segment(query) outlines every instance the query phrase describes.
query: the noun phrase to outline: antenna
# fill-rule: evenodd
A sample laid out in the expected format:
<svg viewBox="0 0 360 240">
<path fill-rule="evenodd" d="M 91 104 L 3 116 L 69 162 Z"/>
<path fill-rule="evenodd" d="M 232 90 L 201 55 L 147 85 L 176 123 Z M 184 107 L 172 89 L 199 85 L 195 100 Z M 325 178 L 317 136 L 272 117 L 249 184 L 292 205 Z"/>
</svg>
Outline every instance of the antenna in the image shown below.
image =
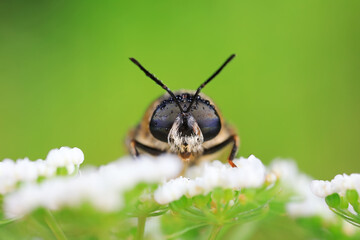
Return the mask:
<svg viewBox="0 0 360 240">
<path fill-rule="evenodd" d="M 137 60 L 133 58 L 129 58 L 132 62 L 138 66 L 145 74 L 147 76 L 157 83 L 159 85 L 168 92 L 177 104 L 181 112 L 185 112 L 184 111 L 179 102 L 174 94 L 162 81 L 158 79 L 152 74 L 143 67 Z"/>
<path fill-rule="evenodd" d="M 222 71 L 222 69 L 237 55 L 233 54 L 221 65 L 221 67 L 213 74 L 204 82 L 203 82 L 197 90 L 193 98 L 193 100 L 190 104 L 188 108 L 187 108 L 185 112 L 189 112 L 193 103 L 197 101 L 197 99 L 196 99 L 200 92 L 202 88 L 203 88 L 214 78 Z"/>
</svg>

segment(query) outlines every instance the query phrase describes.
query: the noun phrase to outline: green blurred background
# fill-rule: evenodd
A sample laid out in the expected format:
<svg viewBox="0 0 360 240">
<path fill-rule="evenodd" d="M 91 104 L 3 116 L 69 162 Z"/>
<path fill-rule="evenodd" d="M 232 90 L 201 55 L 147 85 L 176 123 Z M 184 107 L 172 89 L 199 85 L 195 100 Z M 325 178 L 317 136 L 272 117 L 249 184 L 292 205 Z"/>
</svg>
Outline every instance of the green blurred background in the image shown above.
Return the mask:
<svg viewBox="0 0 360 240">
<path fill-rule="evenodd" d="M 27 156 L 31 159 L 44 158 L 50 149 L 62 146 L 77 146 L 84 151 L 87 163 L 98 165 L 107 163 L 125 154 L 123 143 L 128 129 L 138 123 L 148 105 L 164 92 L 127 59 L 133 56 L 174 90 L 182 88 L 194 89 L 220 66 L 231 53 L 236 53 L 237 57 L 203 92 L 213 98 L 228 121 L 237 126 L 242 142 L 239 155 L 244 156 L 254 154 L 266 163 L 277 157 L 296 158 L 300 168 L 316 178 L 330 178 L 339 173 L 360 172 L 360 1 L 311 0 L 231 1 L 56 1 L 0 1 L 0 158 L 22 158 Z"/>
</svg>

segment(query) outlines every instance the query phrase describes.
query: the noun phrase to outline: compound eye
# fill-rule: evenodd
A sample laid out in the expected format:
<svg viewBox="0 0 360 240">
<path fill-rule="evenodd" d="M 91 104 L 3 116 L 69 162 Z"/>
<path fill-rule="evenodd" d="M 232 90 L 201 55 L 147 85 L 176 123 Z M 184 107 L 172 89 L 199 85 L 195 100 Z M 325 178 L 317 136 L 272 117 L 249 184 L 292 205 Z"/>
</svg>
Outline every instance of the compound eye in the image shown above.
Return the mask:
<svg viewBox="0 0 360 240">
<path fill-rule="evenodd" d="M 204 102 L 198 101 L 194 107 L 190 111 L 192 115 L 193 115 L 201 130 L 204 138 L 204 141 L 207 141 L 217 136 L 220 131 L 221 127 L 221 122 L 219 117 L 214 107 L 207 101 Z"/>
<path fill-rule="evenodd" d="M 180 111 L 176 103 L 172 102 L 170 103 L 162 104 L 158 106 L 156 110 L 154 112 L 150 121 L 150 131 L 155 138 L 161 141 L 166 142 L 168 141 L 168 135 L 173 124 Z"/>
</svg>

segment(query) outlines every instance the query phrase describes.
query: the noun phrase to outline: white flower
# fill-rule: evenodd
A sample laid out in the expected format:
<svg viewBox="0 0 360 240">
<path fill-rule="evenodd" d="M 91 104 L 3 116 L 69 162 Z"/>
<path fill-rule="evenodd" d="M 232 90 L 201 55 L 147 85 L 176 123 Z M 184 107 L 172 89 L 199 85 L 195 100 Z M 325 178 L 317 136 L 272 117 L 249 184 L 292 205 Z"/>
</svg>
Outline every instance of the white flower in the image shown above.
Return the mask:
<svg viewBox="0 0 360 240">
<path fill-rule="evenodd" d="M 312 194 L 310 187 L 312 180 L 309 176 L 303 174 L 299 176 L 298 186 L 296 187 L 296 191 L 297 197 L 293 198 L 291 202 L 286 205 L 286 209 L 290 216 L 297 217 L 301 217 L 320 216 L 324 219 L 329 221 L 333 221 L 335 216 L 329 209 L 326 204 L 324 199 L 321 199 Z"/>
<path fill-rule="evenodd" d="M 141 182 L 156 183 L 175 177 L 179 174 L 182 168 L 181 160 L 172 155 L 166 155 L 156 158 L 143 156 L 135 160 L 131 158 L 127 157 L 96 169 L 84 170 L 81 175 L 74 177 L 59 177 L 46 180 L 39 184 L 28 184 L 18 190 L 6 196 L 4 200 L 5 213 L 7 217 L 20 217 L 39 207 L 43 207 L 54 210 L 67 206 L 73 207 L 78 206 L 85 202 L 92 204 L 97 209 L 103 211 L 112 211 L 117 210 L 122 207 L 123 203 L 122 193 L 132 188 Z"/>
<path fill-rule="evenodd" d="M 275 175 L 278 180 L 279 180 L 285 185 L 291 188 L 291 187 L 296 186 L 297 178 L 299 174 L 297 166 L 294 160 L 286 160 L 276 159 L 271 162 L 271 163 L 269 167 L 269 171 L 268 175 Z M 274 176 L 269 177 L 273 179 Z"/>
<path fill-rule="evenodd" d="M 310 187 L 312 192 L 319 197 L 324 198 L 329 195 L 333 194 L 334 193 L 331 187 L 331 183 L 329 181 L 317 180 L 313 180 L 311 183 Z"/>
<path fill-rule="evenodd" d="M 199 177 L 194 180 L 192 180 L 188 179 L 188 182 L 186 186 L 186 189 L 183 190 L 183 192 L 179 198 L 183 195 L 185 195 L 189 197 L 191 197 L 202 194 L 209 191 L 209 190 L 206 186 L 205 180 L 203 178 L 199 178 Z M 164 201 L 166 202 L 170 202 L 174 200 L 170 200 L 171 201 Z M 174 199 L 179 199 L 177 198 L 173 198 Z"/>
<path fill-rule="evenodd" d="M 323 198 L 334 193 L 338 193 L 339 195 L 344 196 L 345 195 L 347 190 L 351 190 L 353 189 L 360 193 L 360 174 L 353 174 L 349 175 L 345 174 L 339 174 L 334 177 L 331 181 L 315 180 L 312 182 L 311 187 L 312 192 L 319 197 Z"/>
<path fill-rule="evenodd" d="M 259 187 L 264 183 L 265 179 L 266 168 L 265 167 L 259 159 L 258 159 L 253 155 L 252 155 L 248 157 L 250 158 L 241 158 L 238 160 L 234 160 L 234 162 L 237 167 L 238 168 L 231 168 L 232 170 L 231 174 L 235 174 L 234 177 L 237 177 L 239 181 L 235 185 L 234 187 Z"/>
<path fill-rule="evenodd" d="M 331 220 L 331 222 L 334 218 L 334 214 L 328 209 L 324 200 L 322 199 L 316 198 L 316 196 L 310 194 L 308 195 L 302 197 L 304 198 L 295 199 L 291 202 L 286 205 L 286 209 L 290 216 L 295 217 L 303 217 L 320 216 L 327 220 Z"/>
<path fill-rule="evenodd" d="M 181 176 L 181 177 L 174 179 L 171 180 L 162 186 L 157 189 L 154 196 L 155 200 L 160 204 L 165 204 L 170 202 L 176 200 L 180 199 L 183 195 L 185 195 L 188 189 L 189 183 L 190 180 Z"/>
<path fill-rule="evenodd" d="M 22 182 L 24 183 L 29 182 L 34 182 L 40 177 L 44 177 L 48 178 L 56 175 L 56 169 L 59 167 L 67 167 L 68 174 L 72 174 L 77 167 L 83 162 L 84 156 L 81 150 L 77 148 L 63 147 L 59 149 L 54 149 L 50 151 L 46 160 L 39 159 L 35 161 L 31 161 L 27 158 L 21 159 L 14 161 L 10 159 L 4 159 L 0 164 L 0 194 L 5 194 L 12 191 L 16 188 L 17 183 Z"/>
<path fill-rule="evenodd" d="M 347 190 L 356 188 L 355 187 L 351 177 L 349 175 L 345 174 L 342 175 L 336 175 L 331 181 L 331 188 L 334 193 L 338 193 L 342 196 L 344 196 Z"/>
<path fill-rule="evenodd" d="M 355 189 L 360 195 L 360 174 L 356 173 L 354 173 L 350 175 L 350 177 L 353 183 Z"/>
<path fill-rule="evenodd" d="M 37 170 L 38 176 L 42 176 L 48 178 L 54 176 L 56 172 L 56 168 L 50 166 L 43 160 L 39 159 L 34 162 L 35 165 Z"/>
<path fill-rule="evenodd" d="M 58 167 L 66 167 L 70 165 L 74 165 L 79 166 L 84 160 L 84 155 L 82 151 L 78 148 L 61 147 L 60 149 L 54 149 L 49 152 L 46 158 L 46 162 L 51 166 Z"/>
<path fill-rule="evenodd" d="M 183 196 L 191 197 L 202 194 L 207 194 L 217 187 L 234 189 L 238 190 L 242 188 L 260 187 L 264 184 L 265 178 L 265 168 L 261 161 L 252 155 L 248 158 L 241 158 L 233 161 L 238 168 L 232 168 L 229 164 L 224 164 L 219 161 L 215 161 L 192 167 L 188 171 L 187 178 L 181 177 L 171 180 L 159 187 L 156 191 L 154 196 L 156 201 L 161 204 L 165 204 L 177 200 Z"/>
<path fill-rule="evenodd" d="M 271 184 L 276 182 L 278 180 L 278 176 L 274 173 L 272 172 L 268 172 L 270 173 L 266 174 L 266 182 L 271 183 Z"/>
<path fill-rule="evenodd" d="M 345 174 L 341 174 L 337 175 L 330 181 L 317 180 L 313 180 L 311 184 L 311 190 L 313 195 L 325 202 L 324 198 L 332 194 L 337 193 L 341 196 L 345 196 L 347 190 L 355 190 L 360 194 L 360 174 L 355 173 L 350 175 Z M 343 218 L 343 223 L 342 230 L 346 235 L 351 236 L 355 234 L 359 230 L 355 226 L 347 222 Z M 356 215 L 357 214 L 350 203 L 347 210 Z"/>
<path fill-rule="evenodd" d="M 284 160 L 276 159 L 270 164 L 269 169 L 269 174 L 274 174 L 280 182 L 282 186 L 288 190 L 296 195 L 291 202 L 286 205 L 286 209 L 290 216 L 295 217 L 322 216 L 324 219 L 331 220 L 334 218 L 334 214 L 329 210 L 324 200 L 316 197 L 311 193 L 310 187 L 312 179 L 307 175 L 299 171 L 295 162 L 291 160 Z"/>
</svg>

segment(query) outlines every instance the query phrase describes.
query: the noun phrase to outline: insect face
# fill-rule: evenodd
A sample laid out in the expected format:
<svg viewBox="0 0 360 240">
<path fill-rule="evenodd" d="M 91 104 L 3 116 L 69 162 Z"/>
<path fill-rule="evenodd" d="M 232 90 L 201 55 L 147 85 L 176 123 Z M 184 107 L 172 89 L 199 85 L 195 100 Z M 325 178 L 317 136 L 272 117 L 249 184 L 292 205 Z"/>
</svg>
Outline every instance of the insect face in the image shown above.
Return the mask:
<svg viewBox="0 0 360 240">
<path fill-rule="evenodd" d="M 203 152 L 203 148 L 202 145 L 204 141 L 204 138 L 199 126 L 194 118 L 191 113 L 180 113 L 176 118 L 172 126 L 168 135 L 168 142 L 170 146 L 170 151 L 172 152 L 179 153 L 183 159 L 190 159 L 191 155 L 197 156 Z"/>
<path fill-rule="evenodd" d="M 214 78 L 236 55 L 231 55 L 220 68 L 195 91 L 182 91 L 173 93 L 169 88 L 148 71 L 138 62 L 134 59 L 130 58 L 146 75 L 167 91 L 169 95 L 165 95 L 151 105 L 145 114 L 144 118 L 140 125 L 134 130 L 130 132 L 128 142 L 130 153 L 136 156 L 140 154 L 138 150 L 156 155 L 166 152 L 177 153 L 184 161 L 190 161 L 195 160 L 204 155 L 215 153 L 233 141 L 233 147 L 228 159 L 231 165 L 235 166 L 232 162 L 238 147 L 238 137 L 231 128 L 225 125 L 214 104 L 205 96 L 199 95 L 202 88 Z"/>
<path fill-rule="evenodd" d="M 221 128 L 221 123 L 220 118 L 214 106 L 210 104 L 210 102 L 198 96 L 195 105 L 191 105 L 191 109 L 188 109 L 193 100 L 193 94 L 186 93 L 175 96 L 177 100 L 185 111 L 181 112 L 179 108 L 172 98 L 167 99 L 161 102 L 154 111 L 150 121 L 150 130 L 153 136 L 159 140 L 167 143 L 169 133 L 175 123 L 175 119 L 179 118 L 184 125 L 190 125 L 190 121 L 195 121 L 202 132 L 204 140 L 207 141 L 215 137 L 219 132 Z"/>
</svg>

